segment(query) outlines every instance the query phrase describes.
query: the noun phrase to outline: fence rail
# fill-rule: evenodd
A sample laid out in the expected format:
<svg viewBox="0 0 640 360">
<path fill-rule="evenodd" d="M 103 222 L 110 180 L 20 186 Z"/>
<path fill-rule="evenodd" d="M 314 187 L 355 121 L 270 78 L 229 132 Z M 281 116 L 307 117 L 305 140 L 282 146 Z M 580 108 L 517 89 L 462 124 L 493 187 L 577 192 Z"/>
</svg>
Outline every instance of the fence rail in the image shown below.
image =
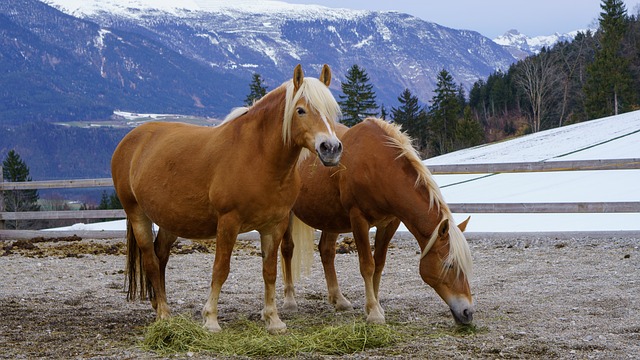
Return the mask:
<svg viewBox="0 0 640 360">
<path fill-rule="evenodd" d="M 510 173 L 527 172 L 574 171 L 597 170 L 619 170 L 640 169 L 640 158 L 621 159 L 533 162 L 505 163 L 434 165 L 428 166 L 432 174 Z M 640 213 L 640 202 L 570 202 L 548 203 L 450 203 L 449 207 L 453 213 Z M 3 196 L 0 196 L 0 240 L 9 238 L 32 237 L 36 234 L 61 234 L 57 232 L 11 230 L 3 230 L 4 220 L 43 220 L 66 219 L 109 219 L 122 218 L 126 216 L 123 210 L 88 210 L 66 211 L 4 212 Z M 78 188 L 113 187 L 112 178 L 38 181 L 22 182 L 3 182 L 1 170 L 0 173 L 0 191 L 64 188 Z M 95 231 L 95 235 L 110 236 L 123 233 L 118 231 L 100 232 Z"/>
</svg>

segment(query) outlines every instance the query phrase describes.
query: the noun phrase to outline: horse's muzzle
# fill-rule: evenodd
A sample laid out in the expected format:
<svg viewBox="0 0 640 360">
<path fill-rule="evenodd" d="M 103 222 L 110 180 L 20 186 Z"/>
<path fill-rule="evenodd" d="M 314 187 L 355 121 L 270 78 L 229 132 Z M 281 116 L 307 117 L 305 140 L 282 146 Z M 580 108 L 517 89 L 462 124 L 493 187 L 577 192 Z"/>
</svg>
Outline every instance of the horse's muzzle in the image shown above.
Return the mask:
<svg viewBox="0 0 640 360">
<path fill-rule="evenodd" d="M 473 302 L 469 302 L 466 298 L 455 298 L 448 302 L 452 314 L 456 323 L 460 325 L 467 325 L 471 324 L 473 320 L 473 316 L 475 309 Z"/>
<path fill-rule="evenodd" d="M 474 311 L 473 308 L 468 308 L 461 311 L 462 312 L 457 312 L 452 309 L 451 308 L 451 312 L 453 316 L 456 323 L 460 325 L 468 325 L 472 323 L 473 319 L 473 315 Z"/>
<path fill-rule="evenodd" d="M 342 144 L 339 140 L 335 139 L 328 139 L 321 142 L 316 146 L 316 151 L 321 162 L 326 166 L 334 166 L 338 165 L 340 160 L 343 148 Z"/>
</svg>

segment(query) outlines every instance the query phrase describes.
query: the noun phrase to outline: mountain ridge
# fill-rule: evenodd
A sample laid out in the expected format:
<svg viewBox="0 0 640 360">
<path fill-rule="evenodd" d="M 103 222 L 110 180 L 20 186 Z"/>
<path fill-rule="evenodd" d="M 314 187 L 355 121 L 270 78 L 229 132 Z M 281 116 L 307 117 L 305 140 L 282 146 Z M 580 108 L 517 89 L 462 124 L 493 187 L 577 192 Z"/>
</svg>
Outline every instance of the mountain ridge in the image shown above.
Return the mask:
<svg viewBox="0 0 640 360">
<path fill-rule="evenodd" d="M 532 55 L 538 54 L 542 49 L 551 47 L 559 42 L 572 41 L 579 32 L 593 31 L 595 30 L 584 29 L 572 31 L 568 33 L 562 34 L 557 32 L 551 35 L 545 35 L 530 37 L 521 33 L 515 29 L 511 29 L 500 36 L 493 39 L 494 42 L 504 47 L 517 59 L 520 60 Z"/>
<path fill-rule="evenodd" d="M 383 12 L 329 8 L 315 5 L 297 5 L 274 1 L 244 1 L 231 3 L 220 1 L 208 1 L 209 8 L 202 9 L 203 0 L 180 3 L 179 8 L 164 0 L 133 0 L 121 4 L 113 0 L 93 0 L 86 2 L 71 0 L 48 0 L 47 3 L 54 5 L 68 13 L 80 16 L 105 28 L 122 30 L 144 36 L 168 46 L 173 50 L 222 74 L 234 74 L 246 80 L 247 86 L 254 71 L 260 73 L 270 89 L 290 77 L 290 72 L 297 63 L 302 63 L 310 76 L 326 62 L 332 67 L 334 78 L 332 89 L 336 95 L 350 65 L 357 63 L 367 71 L 373 84 L 380 104 L 395 106 L 399 95 L 407 87 L 425 103 L 432 97 L 438 71 L 445 68 L 468 90 L 475 81 L 497 70 L 504 70 L 514 61 L 508 52 L 477 32 L 451 29 L 409 15 L 391 11 Z"/>
</svg>

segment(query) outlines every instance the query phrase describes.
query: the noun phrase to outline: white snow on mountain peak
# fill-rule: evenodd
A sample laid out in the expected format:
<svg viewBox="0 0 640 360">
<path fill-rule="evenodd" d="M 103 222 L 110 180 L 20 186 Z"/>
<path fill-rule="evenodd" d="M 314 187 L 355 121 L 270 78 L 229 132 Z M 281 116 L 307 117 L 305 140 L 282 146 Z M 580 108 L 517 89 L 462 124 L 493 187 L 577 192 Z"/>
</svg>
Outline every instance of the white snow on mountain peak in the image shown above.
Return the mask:
<svg viewBox="0 0 640 360">
<path fill-rule="evenodd" d="M 345 18 L 361 16 L 370 13 L 372 11 L 331 8 L 318 5 L 290 4 L 282 1 L 270 0 L 184 0 L 178 1 L 170 0 L 43 0 L 47 4 L 57 8 L 66 13 L 80 17 L 95 15 L 102 12 L 128 17 L 134 17 L 151 13 L 162 12 L 180 17 L 187 16 L 191 13 L 196 12 L 233 14 L 244 13 L 271 15 L 275 14 L 284 15 L 307 16 L 314 19 L 321 18 Z"/>
<path fill-rule="evenodd" d="M 509 49 L 517 57 L 523 56 L 523 54 L 518 54 L 511 50 L 515 50 L 523 52 L 525 57 L 526 56 L 539 53 L 543 47 L 551 47 L 555 44 L 562 41 L 572 41 L 579 32 L 584 32 L 588 31 L 585 29 L 573 31 L 565 34 L 555 33 L 551 35 L 547 35 L 531 37 L 521 33 L 517 30 L 511 29 L 501 36 L 493 39 L 494 42 Z"/>
</svg>

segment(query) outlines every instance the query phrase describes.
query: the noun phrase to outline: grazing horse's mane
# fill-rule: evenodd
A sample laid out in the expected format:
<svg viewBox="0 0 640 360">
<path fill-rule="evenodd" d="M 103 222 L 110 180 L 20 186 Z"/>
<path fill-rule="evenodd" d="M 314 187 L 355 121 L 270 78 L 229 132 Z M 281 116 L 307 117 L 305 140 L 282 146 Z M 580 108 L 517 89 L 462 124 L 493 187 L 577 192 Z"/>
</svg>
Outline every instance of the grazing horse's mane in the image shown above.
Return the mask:
<svg viewBox="0 0 640 360">
<path fill-rule="evenodd" d="M 403 157 L 408 160 L 415 170 L 417 174 L 417 178 L 415 183 L 415 187 L 424 186 L 428 189 L 430 195 L 430 209 L 435 205 L 442 215 L 442 219 L 434 231 L 422 252 L 421 258 L 425 256 L 433 245 L 438 236 L 438 230 L 442 222 L 448 219 L 450 224 L 449 229 L 449 242 L 450 246 L 448 258 L 443 263 L 443 269 L 447 269 L 451 265 L 455 264 L 458 272 L 462 272 L 468 277 L 470 277 L 472 268 L 472 260 L 470 250 L 465 237 L 461 230 L 456 226 L 451 212 L 442 195 L 442 194 L 431 173 L 421 160 L 416 150 L 412 145 L 410 137 L 402 131 L 399 125 L 393 124 L 377 118 L 368 118 L 364 120 L 377 124 L 387 135 L 387 144 L 397 148 L 400 152 L 395 159 Z"/>
<path fill-rule="evenodd" d="M 289 80 L 260 99 L 249 107 L 241 107 L 235 108 L 224 118 L 223 124 L 234 120 L 245 114 L 258 105 L 272 93 L 286 91 L 285 96 L 285 103 L 282 135 L 284 143 L 289 144 L 291 140 L 291 128 L 295 105 L 300 98 L 304 98 L 308 104 L 315 108 L 324 120 L 334 122 L 339 118 L 341 113 L 340 108 L 337 102 L 326 85 L 316 78 L 305 78 L 297 91 L 295 91 L 293 81 Z"/>
</svg>

